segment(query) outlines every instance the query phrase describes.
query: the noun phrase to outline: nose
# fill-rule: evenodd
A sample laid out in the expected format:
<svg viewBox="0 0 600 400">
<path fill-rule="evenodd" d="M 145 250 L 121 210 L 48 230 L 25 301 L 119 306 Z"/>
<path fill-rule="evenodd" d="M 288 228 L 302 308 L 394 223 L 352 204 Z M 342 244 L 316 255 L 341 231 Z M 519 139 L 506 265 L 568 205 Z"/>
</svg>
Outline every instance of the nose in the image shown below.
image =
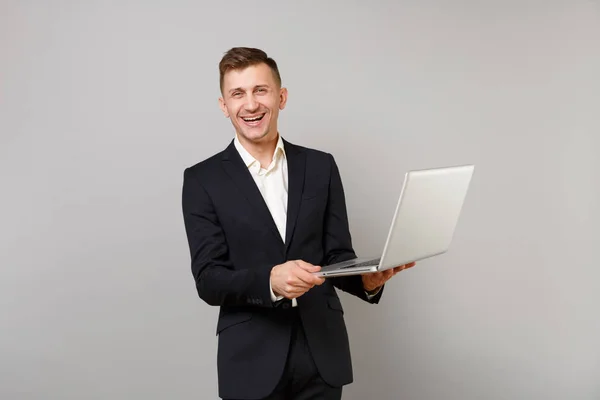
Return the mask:
<svg viewBox="0 0 600 400">
<path fill-rule="evenodd" d="M 247 96 L 247 101 L 245 106 L 246 106 L 247 111 L 254 111 L 258 108 L 259 104 L 256 100 L 253 94 L 251 94 Z"/>
</svg>

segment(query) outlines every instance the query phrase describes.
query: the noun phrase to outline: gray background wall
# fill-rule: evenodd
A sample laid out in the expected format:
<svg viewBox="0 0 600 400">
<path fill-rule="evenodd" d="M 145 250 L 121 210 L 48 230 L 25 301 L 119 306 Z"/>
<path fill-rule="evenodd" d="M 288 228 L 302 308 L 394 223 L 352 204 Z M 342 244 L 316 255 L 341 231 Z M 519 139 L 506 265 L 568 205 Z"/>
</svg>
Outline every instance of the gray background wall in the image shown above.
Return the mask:
<svg viewBox="0 0 600 400">
<path fill-rule="evenodd" d="M 355 365 L 355 383 L 345 389 L 345 399 L 600 399 L 600 274 L 597 261 L 599 214 L 600 5 L 597 1 L 343 1 L 314 2 L 82 1 L 1 1 L 0 10 L 0 399 L 216 399 L 216 310 L 202 303 L 195 294 L 180 209 L 182 169 L 224 148 L 233 136 L 231 125 L 218 110 L 217 64 L 224 51 L 237 44 L 262 47 L 278 61 L 291 98 L 281 117 L 281 133 L 292 142 L 333 152 L 339 164 L 346 189 L 355 248 L 361 255 L 380 252 L 405 170 L 466 162 L 477 163 L 477 171 L 451 251 L 397 276 L 389 285 L 381 305 L 373 307 L 343 294 Z"/>
</svg>

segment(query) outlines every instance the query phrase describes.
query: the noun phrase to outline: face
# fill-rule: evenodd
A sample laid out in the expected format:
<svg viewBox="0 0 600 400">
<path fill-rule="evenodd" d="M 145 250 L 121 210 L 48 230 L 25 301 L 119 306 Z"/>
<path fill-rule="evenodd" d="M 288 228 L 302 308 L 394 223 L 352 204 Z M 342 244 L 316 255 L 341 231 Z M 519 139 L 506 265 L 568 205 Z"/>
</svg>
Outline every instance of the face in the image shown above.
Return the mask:
<svg viewBox="0 0 600 400">
<path fill-rule="evenodd" d="M 266 64 L 259 64 L 240 70 L 230 70 L 225 74 L 223 84 L 223 95 L 219 100 L 220 106 L 225 116 L 230 119 L 241 140 L 246 140 L 254 143 L 267 142 L 276 138 L 278 133 L 277 122 L 279 111 L 284 109 L 287 98 L 287 89 L 279 87 L 271 70 Z"/>
</svg>

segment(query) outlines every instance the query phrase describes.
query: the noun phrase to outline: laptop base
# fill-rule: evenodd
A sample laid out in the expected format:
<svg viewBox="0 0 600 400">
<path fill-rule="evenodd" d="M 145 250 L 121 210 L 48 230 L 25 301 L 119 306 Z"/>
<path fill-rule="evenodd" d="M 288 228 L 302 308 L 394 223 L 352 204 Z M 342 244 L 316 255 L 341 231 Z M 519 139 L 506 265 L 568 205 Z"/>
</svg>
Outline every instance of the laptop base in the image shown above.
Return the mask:
<svg viewBox="0 0 600 400">
<path fill-rule="evenodd" d="M 367 273 L 377 272 L 379 264 L 380 258 L 375 259 L 371 258 L 357 258 L 333 264 L 324 267 L 318 272 L 314 273 L 314 275 L 324 277 L 346 276 L 353 275 L 357 275 Z"/>
</svg>

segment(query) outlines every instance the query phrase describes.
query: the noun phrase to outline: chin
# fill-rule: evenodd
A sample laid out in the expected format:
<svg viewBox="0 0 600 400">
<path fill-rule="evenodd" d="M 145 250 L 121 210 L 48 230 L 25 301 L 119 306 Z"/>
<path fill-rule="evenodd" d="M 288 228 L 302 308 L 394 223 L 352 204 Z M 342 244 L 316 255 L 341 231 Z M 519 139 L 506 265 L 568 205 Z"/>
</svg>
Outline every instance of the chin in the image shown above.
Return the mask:
<svg viewBox="0 0 600 400">
<path fill-rule="evenodd" d="M 246 132 L 240 131 L 238 131 L 238 135 L 240 138 L 245 140 L 249 142 L 257 142 L 260 138 L 261 137 L 254 134 L 250 134 Z"/>
<path fill-rule="evenodd" d="M 270 135 L 270 130 L 265 131 L 267 132 L 243 132 L 241 135 L 248 140 L 254 142 L 258 142 L 267 139 Z"/>
</svg>

